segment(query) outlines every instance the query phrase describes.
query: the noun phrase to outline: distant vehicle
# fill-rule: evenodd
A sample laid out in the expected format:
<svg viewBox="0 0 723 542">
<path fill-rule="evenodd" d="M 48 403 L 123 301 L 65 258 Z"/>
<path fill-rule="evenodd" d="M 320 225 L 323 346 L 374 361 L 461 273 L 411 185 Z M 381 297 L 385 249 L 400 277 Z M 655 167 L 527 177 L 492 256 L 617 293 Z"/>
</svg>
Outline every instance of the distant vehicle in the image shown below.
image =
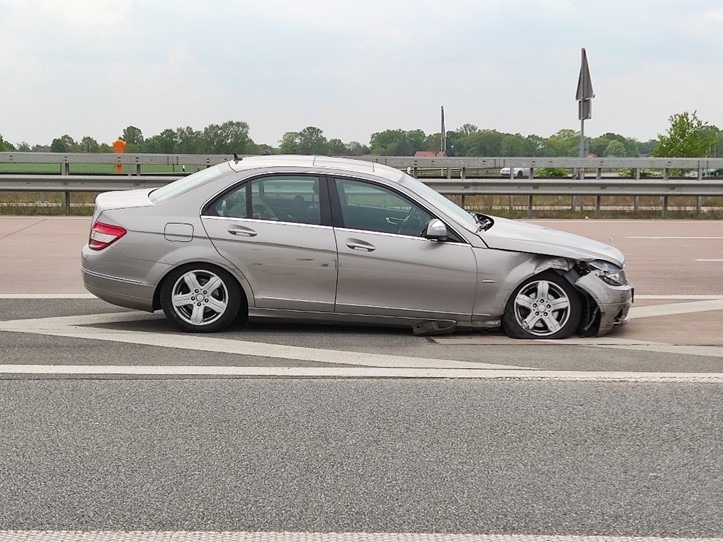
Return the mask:
<svg viewBox="0 0 723 542">
<path fill-rule="evenodd" d="M 723 169 L 709 168 L 701 170 L 701 174 L 703 178 L 709 177 L 718 177 L 723 175 Z M 691 170 L 685 174 L 685 178 L 698 178 L 698 170 Z"/>
<path fill-rule="evenodd" d="M 422 335 L 453 332 L 456 328 L 481 329 L 501 326 L 510 337 L 533 339 L 561 339 L 573 334 L 602 335 L 627 322 L 634 291 L 626 279 L 623 254 L 616 248 L 586 238 L 530 224 L 465 211 L 450 200 L 402 171 L 370 162 L 313 156 L 261 156 L 234 160 L 210 167 L 160 188 L 110 192 L 97 196 L 88 244 L 82 249 L 82 273 L 85 287 L 101 299 L 120 306 L 149 311 L 162 309 L 171 323 L 187 332 L 213 332 L 245 320 L 267 319 L 405 326 Z"/>
<path fill-rule="evenodd" d="M 512 176 L 516 178 L 522 178 L 529 177 L 530 173 L 530 168 L 526 167 L 513 167 L 512 170 Z M 503 167 L 500 171 L 500 176 L 505 177 L 511 177 L 511 167 Z"/>
</svg>

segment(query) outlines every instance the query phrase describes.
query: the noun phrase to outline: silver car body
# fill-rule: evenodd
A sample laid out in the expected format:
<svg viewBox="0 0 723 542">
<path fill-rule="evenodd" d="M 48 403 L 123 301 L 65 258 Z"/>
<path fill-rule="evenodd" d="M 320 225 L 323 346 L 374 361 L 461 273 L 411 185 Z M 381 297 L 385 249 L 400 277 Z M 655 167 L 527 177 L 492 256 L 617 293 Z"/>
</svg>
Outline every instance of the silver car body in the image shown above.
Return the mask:
<svg viewBox="0 0 723 542">
<path fill-rule="evenodd" d="M 551 269 L 565 279 L 587 300 L 583 326 L 588 334 L 603 334 L 628 321 L 628 310 L 632 301 L 632 287 L 624 280 L 624 257 L 617 249 L 589 239 L 530 224 L 493 217 L 474 217 L 399 170 L 375 163 L 322 157 L 249 157 L 220 164 L 156 191 L 149 189 L 99 194 L 92 222 L 121 226 L 128 233 L 100 251 L 86 245 L 82 251 L 82 276 L 87 289 L 101 299 L 120 306 L 148 311 L 161 308 L 161 285 L 173 270 L 192 264 L 213 265 L 230 273 L 242 290 L 249 319 L 267 318 L 416 326 L 423 331 L 430 322 L 444 323 L 447 329 L 498 327 L 512 294 L 525 281 Z M 339 209 L 343 183 L 348 192 L 367 185 L 387 190 L 423 210 L 424 219 L 440 219 L 450 234 L 443 240 L 340 224 L 331 209 L 332 222 L 310 223 L 254 215 L 250 217 L 224 216 L 207 211 L 234 188 L 257 179 L 285 178 L 310 175 L 319 187 L 335 185 L 327 202 L 323 198 L 307 207 L 315 213 L 327 205 Z M 602 280 L 594 265 L 611 266 L 623 275 L 620 284 Z M 387 217 L 386 222 L 402 222 L 401 218 Z"/>
</svg>

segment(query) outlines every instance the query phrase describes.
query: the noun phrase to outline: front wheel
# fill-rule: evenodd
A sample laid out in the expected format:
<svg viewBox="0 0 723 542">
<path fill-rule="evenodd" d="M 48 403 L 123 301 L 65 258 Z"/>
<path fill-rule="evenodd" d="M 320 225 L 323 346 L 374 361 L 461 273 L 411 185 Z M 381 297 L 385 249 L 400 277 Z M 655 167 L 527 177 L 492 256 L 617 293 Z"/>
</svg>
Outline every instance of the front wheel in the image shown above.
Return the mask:
<svg viewBox="0 0 723 542">
<path fill-rule="evenodd" d="M 508 301 L 502 320 L 503 329 L 509 337 L 524 339 L 560 339 L 569 337 L 578 328 L 581 316 L 581 305 L 580 296 L 569 282 L 555 273 L 550 271 L 530 278 L 521 284 L 514 292 Z"/>
<path fill-rule="evenodd" d="M 226 328 L 236 319 L 242 304 L 242 293 L 237 281 L 227 272 L 213 266 L 202 264 L 193 264 L 176 269 L 168 275 L 161 286 L 160 295 L 161 306 L 167 318 L 179 329 L 189 332 L 214 332 Z"/>
</svg>

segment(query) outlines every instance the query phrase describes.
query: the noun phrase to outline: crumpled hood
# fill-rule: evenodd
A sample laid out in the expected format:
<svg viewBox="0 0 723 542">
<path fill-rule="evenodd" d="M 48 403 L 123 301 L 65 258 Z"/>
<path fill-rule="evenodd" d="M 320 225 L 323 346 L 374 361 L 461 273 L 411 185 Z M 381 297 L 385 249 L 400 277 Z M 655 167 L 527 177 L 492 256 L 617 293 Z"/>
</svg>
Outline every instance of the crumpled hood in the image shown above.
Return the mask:
<svg viewBox="0 0 723 542">
<path fill-rule="evenodd" d="M 479 235 L 490 248 L 563 257 L 578 260 L 592 261 L 597 259 L 609 261 L 621 267 L 624 265 L 624 256 L 621 251 L 614 247 L 577 235 L 537 225 L 496 217 L 489 217 L 494 220 L 494 224 L 489 230 L 479 232 Z"/>
</svg>

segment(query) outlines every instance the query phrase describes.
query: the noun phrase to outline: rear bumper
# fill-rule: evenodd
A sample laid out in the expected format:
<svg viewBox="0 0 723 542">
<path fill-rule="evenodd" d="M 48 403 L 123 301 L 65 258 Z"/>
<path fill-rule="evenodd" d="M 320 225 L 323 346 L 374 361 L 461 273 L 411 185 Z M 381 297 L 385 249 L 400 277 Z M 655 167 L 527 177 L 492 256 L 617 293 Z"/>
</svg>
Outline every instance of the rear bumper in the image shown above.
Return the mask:
<svg viewBox="0 0 723 542">
<path fill-rule="evenodd" d="M 89 292 L 104 301 L 119 306 L 153 313 L 153 304 L 154 288 L 145 284 L 91 271 L 81 266 L 81 272 L 84 285 Z"/>
</svg>

